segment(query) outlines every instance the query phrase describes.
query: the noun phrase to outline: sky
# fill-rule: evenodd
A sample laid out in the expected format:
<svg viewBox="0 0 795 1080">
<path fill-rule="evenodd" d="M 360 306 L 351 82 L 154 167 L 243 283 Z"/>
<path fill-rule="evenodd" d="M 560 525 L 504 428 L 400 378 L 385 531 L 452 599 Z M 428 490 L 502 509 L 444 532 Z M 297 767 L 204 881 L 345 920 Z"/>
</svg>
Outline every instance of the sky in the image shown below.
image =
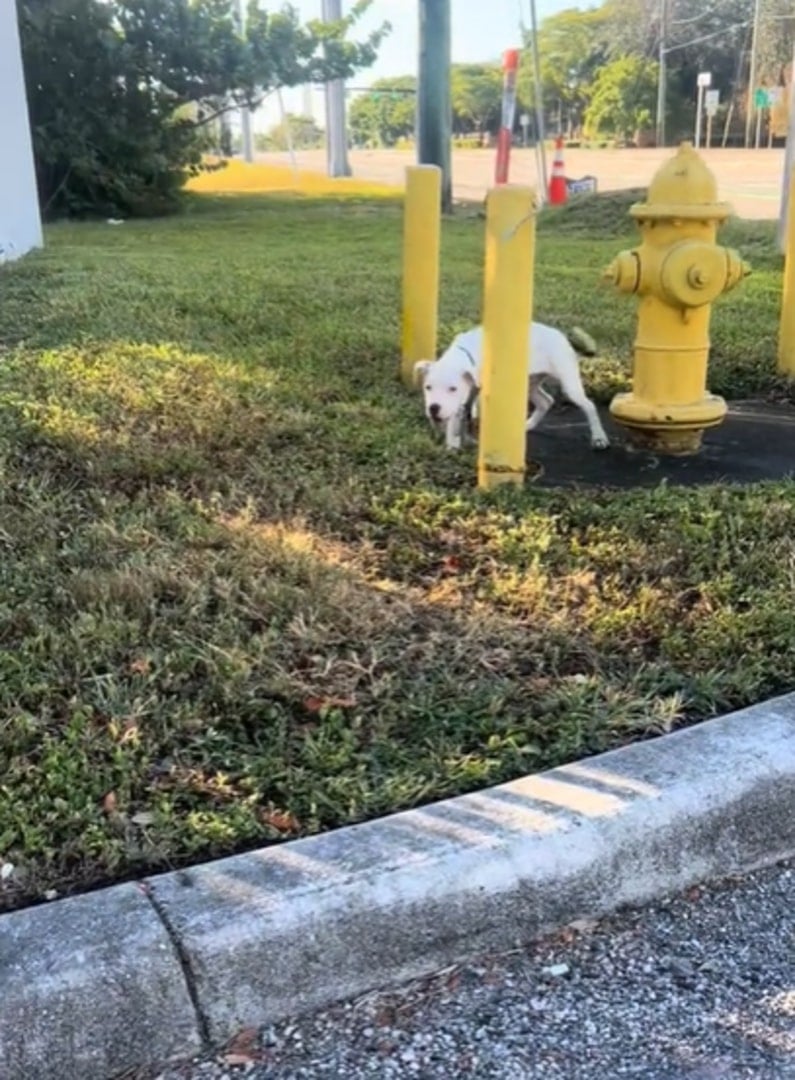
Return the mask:
<svg viewBox="0 0 795 1080">
<path fill-rule="evenodd" d="M 530 0 L 452 0 L 452 62 L 481 62 L 498 59 L 504 50 L 521 44 L 520 22 L 530 23 Z M 386 21 L 392 23 L 392 31 L 382 44 L 376 65 L 352 78 L 350 85 L 365 87 L 377 79 L 416 72 L 418 24 L 417 0 L 374 0 L 371 9 L 359 24 L 363 33 L 367 33 Z M 563 9 L 589 5 L 583 0 L 536 0 L 538 20 Z M 260 110 L 255 119 L 255 130 L 266 130 L 279 121 L 278 102 L 270 101 Z M 308 103 L 306 94 L 299 90 L 284 91 L 284 103 L 286 111 L 304 113 Z M 321 0 L 291 0 L 304 20 L 320 17 L 322 6 Z M 323 94 L 316 90 L 311 92 L 312 112 L 318 122 L 323 125 Z M 276 0 L 264 0 L 263 7 L 277 7 Z M 343 0 L 343 14 L 351 8 L 350 0 Z"/>
</svg>

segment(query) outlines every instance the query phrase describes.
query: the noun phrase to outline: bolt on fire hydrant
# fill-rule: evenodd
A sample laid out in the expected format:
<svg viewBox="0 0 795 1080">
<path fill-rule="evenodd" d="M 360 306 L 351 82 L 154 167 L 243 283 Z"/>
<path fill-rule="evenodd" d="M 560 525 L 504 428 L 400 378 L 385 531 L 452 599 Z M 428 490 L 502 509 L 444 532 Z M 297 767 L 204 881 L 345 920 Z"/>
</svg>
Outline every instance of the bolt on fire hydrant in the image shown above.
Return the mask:
<svg viewBox="0 0 795 1080">
<path fill-rule="evenodd" d="M 718 202 L 716 179 L 689 142 L 683 143 L 676 154 L 659 168 L 650 185 L 646 202 L 633 205 L 629 211 L 641 230 L 641 244 L 633 250 L 621 252 L 604 272 L 602 277 L 622 292 L 639 295 L 638 326 L 634 349 L 632 392 L 616 395 L 610 407 L 614 420 L 627 429 L 631 444 L 663 454 L 687 455 L 699 451 L 704 430 L 722 423 L 728 409 L 724 400 L 706 390 L 711 305 L 718 297 L 734 288 L 751 270 L 736 251 L 717 245 L 717 228 L 731 213 L 730 205 Z"/>
</svg>

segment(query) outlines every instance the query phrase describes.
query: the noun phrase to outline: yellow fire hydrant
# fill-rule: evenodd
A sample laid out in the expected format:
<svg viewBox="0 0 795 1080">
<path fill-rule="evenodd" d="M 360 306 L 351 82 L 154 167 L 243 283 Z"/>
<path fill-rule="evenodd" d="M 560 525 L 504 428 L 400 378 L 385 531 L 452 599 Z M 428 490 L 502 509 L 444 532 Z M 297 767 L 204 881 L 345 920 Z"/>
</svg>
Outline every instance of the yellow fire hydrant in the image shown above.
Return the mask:
<svg viewBox="0 0 795 1080">
<path fill-rule="evenodd" d="M 640 298 L 634 356 L 632 393 L 617 394 L 609 407 L 616 422 L 627 428 L 631 444 L 663 454 L 691 454 L 699 450 L 704 429 L 720 424 L 728 411 L 723 399 L 708 392 L 706 385 L 711 305 L 720 295 L 732 289 L 751 271 L 736 252 L 716 244 L 717 227 L 732 213 L 729 204 L 718 202 L 716 179 L 689 142 L 683 144 L 672 158 L 661 166 L 651 182 L 646 202 L 633 205 L 629 212 L 639 225 L 642 241 L 634 250 L 621 252 L 602 275 L 622 292 L 637 294 Z"/>
</svg>

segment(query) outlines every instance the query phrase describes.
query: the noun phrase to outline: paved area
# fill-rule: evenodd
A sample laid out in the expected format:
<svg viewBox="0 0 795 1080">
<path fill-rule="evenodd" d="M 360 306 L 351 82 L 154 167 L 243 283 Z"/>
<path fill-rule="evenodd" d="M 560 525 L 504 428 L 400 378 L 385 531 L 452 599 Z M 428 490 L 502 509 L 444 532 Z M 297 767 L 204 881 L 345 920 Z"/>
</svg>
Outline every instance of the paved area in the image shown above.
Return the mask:
<svg viewBox="0 0 795 1080">
<path fill-rule="evenodd" d="M 795 475 L 795 408 L 790 404 L 759 401 L 730 402 L 729 414 L 723 424 L 706 432 L 701 450 L 697 455 L 682 457 L 663 457 L 629 448 L 623 431 L 613 421 L 607 408 L 599 409 L 603 423 L 612 440 L 610 450 L 595 453 L 589 448 L 587 427 L 578 410 L 566 405 L 559 406 L 546 418 L 543 426 L 528 438 L 529 477 L 536 471 L 536 482 L 543 486 L 566 487 L 589 485 L 623 488 L 652 487 L 664 480 L 670 485 L 689 486 L 720 482 L 751 483 Z"/>
<path fill-rule="evenodd" d="M 468 963 L 389 993 L 381 993 L 260 1032 L 243 1032 L 218 1056 L 156 1072 L 157 1080 L 224 1080 L 244 1075 L 252 1080 L 397 1078 L 511 1080 L 613 1080 L 620 1077 L 654 1080 L 788 1080 L 795 1078 L 795 865 L 790 862 L 704 888 L 693 888 L 680 897 L 594 923 L 578 923 L 529 949 Z"/>
<path fill-rule="evenodd" d="M 777 218 L 785 151 L 778 149 L 742 150 L 716 149 L 701 151 L 718 179 L 720 198 L 732 203 L 735 211 L 741 217 L 760 219 Z M 647 186 L 660 163 L 672 155 L 673 149 L 565 150 L 566 173 L 571 179 L 593 174 L 597 178 L 599 191 L 605 191 Z M 454 197 L 464 200 L 481 200 L 492 182 L 494 166 L 494 150 L 456 150 L 453 155 Z M 402 186 L 406 166 L 414 163 L 414 151 L 376 150 L 351 152 L 350 161 L 355 176 Z M 511 181 L 537 184 L 535 151 L 519 148 L 512 151 Z M 310 170 L 325 172 L 325 151 L 301 151 L 298 156 L 299 167 Z M 264 154 L 258 160 L 285 163 L 286 154 Z"/>
</svg>

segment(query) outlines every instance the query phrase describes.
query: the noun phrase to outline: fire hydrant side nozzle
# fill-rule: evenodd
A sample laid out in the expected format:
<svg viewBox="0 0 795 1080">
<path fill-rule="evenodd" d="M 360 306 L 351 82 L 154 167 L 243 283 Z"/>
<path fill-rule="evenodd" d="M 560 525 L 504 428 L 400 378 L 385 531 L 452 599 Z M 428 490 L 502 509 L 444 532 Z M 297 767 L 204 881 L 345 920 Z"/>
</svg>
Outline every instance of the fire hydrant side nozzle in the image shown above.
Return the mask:
<svg viewBox="0 0 795 1080">
<path fill-rule="evenodd" d="M 717 187 L 714 176 L 690 144 L 684 142 L 675 155 L 662 165 L 651 182 L 646 202 L 633 205 L 629 211 L 639 227 L 641 241 L 637 248 L 619 253 L 601 277 L 619 291 L 639 296 L 638 327 L 634 350 L 632 392 L 615 396 L 610 412 L 636 445 L 671 454 L 694 453 L 699 449 L 704 429 L 721 423 L 727 411 L 723 399 L 709 393 L 706 386 L 711 306 L 719 296 L 732 290 L 751 270 L 737 252 L 716 244 L 717 227 L 731 215 L 730 206 L 717 200 Z"/>
</svg>

